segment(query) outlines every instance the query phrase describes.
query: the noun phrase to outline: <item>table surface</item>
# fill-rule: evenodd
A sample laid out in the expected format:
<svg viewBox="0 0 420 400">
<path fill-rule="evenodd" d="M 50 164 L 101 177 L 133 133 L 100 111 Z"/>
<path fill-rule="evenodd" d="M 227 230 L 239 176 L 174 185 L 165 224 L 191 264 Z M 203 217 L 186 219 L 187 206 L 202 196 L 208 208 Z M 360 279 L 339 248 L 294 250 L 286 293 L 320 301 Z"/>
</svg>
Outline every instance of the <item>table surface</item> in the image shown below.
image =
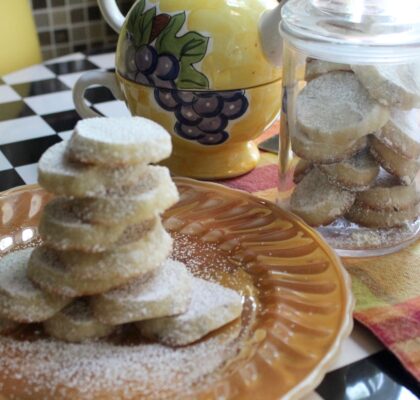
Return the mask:
<svg viewBox="0 0 420 400">
<path fill-rule="evenodd" d="M 71 89 L 78 78 L 87 70 L 102 69 L 112 71 L 114 67 L 114 53 L 108 49 L 86 55 L 79 52 L 0 77 L 0 191 L 24 184 L 37 183 L 37 162 L 42 153 L 53 144 L 68 139 L 74 126 L 80 118 L 74 109 Z M 420 386 L 413 377 L 406 372 L 397 359 L 378 342 L 370 332 L 357 323 L 350 337 L 344 342 L 340 355 L 319 387 L 305 400 L 359 400 L 366 399 L 389 400 L 412 400 L 420 398 Z M 105 116 L 128 116 L 129 113 L 123 102 L 115 100 L 109 91 L 102 87 L 89 88 L 86 94 L 87 100 L 94 109 Z"/>
</svg>

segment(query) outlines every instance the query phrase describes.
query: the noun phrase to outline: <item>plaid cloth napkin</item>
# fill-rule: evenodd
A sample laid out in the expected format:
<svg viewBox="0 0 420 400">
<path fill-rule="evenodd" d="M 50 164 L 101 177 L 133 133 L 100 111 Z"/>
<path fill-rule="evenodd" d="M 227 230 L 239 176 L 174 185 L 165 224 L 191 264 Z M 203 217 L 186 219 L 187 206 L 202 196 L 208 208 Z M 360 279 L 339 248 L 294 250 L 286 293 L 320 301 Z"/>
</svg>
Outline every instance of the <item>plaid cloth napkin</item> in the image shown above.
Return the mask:
<svg viewBox="0 0 420 400">
<path fill-rule="evenodd" d="M 420 244 L 419 240 L 411 246 L 397 253 L 386 256 L 361 259 L 342 259 L 352 277 L 353 289 L 356 300 L 356 308 L 353 317 L 371 330 L 375 336 L 379 338 L 388 349 L 396 355 L 405 367 L 420 382 Z M 256 169 L 241 177 L 220 181 L 218 182 L 230 187 L 243 190 L 268 200 L 274 201 L 277 193 L 278 165 L 278 155 L 262 151 L 260 162 Z M 258 143 L 265 140 L 279 132 L 279 123 L 277 122 L 259 138 Z"/>
</svg>

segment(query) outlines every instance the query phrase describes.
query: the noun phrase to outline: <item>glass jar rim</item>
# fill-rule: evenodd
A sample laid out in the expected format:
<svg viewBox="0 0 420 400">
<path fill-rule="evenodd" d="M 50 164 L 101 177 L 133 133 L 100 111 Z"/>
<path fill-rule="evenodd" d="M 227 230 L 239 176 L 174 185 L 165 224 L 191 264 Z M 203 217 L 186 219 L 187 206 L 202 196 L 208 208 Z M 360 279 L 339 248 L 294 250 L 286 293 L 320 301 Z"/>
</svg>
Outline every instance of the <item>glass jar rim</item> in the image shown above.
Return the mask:
<svg viewBox="0 0 420 400">
<path fill-rule="evenodd" d="M 380 63 L 403 63 L 420 61 L 420 5 L 415 6 L 414 15 L 404 14 L 399 18 L 384 14 L 360 14 L 356 15 L 343 12 L 327 12 L 322 9 L 315 7 L 314 3 L 322 3 L 324 0 L 290 0 L 282 7 L 282 20 L 280 26 L 280 32 L 283 38 L 296 49 L 312 57 L 334 62 L 359 64 Z M 364 1 L 355 0 L 356 4 Z M 346 5 L 350 4 L 347 0 Z"/>
</svg>

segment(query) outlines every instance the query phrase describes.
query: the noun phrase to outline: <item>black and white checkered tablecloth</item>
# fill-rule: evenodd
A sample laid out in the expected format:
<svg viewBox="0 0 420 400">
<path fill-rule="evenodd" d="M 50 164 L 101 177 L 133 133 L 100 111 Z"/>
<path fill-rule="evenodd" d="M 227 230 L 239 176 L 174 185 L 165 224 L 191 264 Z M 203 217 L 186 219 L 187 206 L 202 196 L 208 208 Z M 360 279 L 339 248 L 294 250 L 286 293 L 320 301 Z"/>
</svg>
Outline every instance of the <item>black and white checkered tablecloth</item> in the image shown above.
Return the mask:
<svg viewBox="0 0 420 400">
<path fill-rule="evenodd" d="M 114 53 L 108 53 L 85 56 L 79 52 L 62 58 L 53 60 L 42 65 L 36 65 L 0 78 L 0 191 L 16 186 L 36 182 L 36 164 L 43 152 L 50 146 L 64 139 L 68 139 L 75 124 L 80 118 L 74 109 L 72 97 L 72 87 L 81 74 L 87 70 L 100 69 L 113 70 L 114 62 Z M 93 106 L 95 110 L 106 116 L 130 115 L 123 102 L 115 100 L 110 92 L 102 87 L 93 87 L 86 92 L 87 99 Z"/>
<path fill-rule="evenodd" d="M 75 125 L 80 118 L 74 108 L 72 97 L 72 86 L 85 71 L 97 69 L 114 70 L 114 53 L 107 51 L 88 55 L 77 53 L 57 59 L 0 77 L 0 192 L 19 185 L 37 183 L 37 163 L 42 153 L 50 146 L 62 140 L 68 139 Z M 414 400 L 420 397 L 420 386 L 403 368 L 392 354 L 381 347 L 367 331 L 357 325 L 351 336 L 345 341 L 339 358 L 320 386 L 304 400 Z M 105 116 L 128 116 L 129 113 L 123 102 L 115 100 L 110 92 L 103 87 L 92 87 L 86 91 L 86 99 L 95 110 Z"/>
</svg>

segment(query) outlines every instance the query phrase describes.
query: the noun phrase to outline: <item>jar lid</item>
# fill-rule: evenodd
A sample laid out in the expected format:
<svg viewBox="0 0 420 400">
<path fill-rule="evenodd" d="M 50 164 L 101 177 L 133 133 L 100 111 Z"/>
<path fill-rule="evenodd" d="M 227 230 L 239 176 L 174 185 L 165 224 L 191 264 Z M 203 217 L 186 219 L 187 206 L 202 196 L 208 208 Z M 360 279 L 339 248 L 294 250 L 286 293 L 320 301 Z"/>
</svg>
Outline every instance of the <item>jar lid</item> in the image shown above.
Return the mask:
<svg viewBox="0 0 420 400">
<path fill-rule="evenodd" d="M 381 63 L 409 62 L 420 59 L 420 2 L 415 0 L 289 0 L 282 9 L 282 20 L 280 27 L 282 36 L 298 50 L 312 57 L 334 62 L 367 64 L 372 62 Z"/>
</svg>

